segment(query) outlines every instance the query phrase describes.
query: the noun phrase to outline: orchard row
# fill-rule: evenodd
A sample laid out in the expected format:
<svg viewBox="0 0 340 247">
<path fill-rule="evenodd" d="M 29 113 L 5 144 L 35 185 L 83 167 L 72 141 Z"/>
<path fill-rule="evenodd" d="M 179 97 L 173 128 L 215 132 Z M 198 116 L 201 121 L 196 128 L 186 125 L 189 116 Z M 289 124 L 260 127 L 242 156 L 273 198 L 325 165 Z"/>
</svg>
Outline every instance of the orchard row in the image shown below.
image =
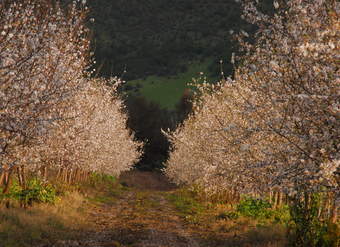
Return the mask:
<svg viewBox="0 0 340 247">
<path fill-rule="evenodd" d="M 33 0 L 1 1 L 0 6 L 0 166 L 0 185 L 6 193 L 12 177 L 16 174 L 21 186 L 25 187 L 27 176 L 39 176 L 45 179 L 54 178 L 69 183 L 85 179 L 92 172 L 116 175 L 131 168 L 134 163 L 140 156 L 141 143 L 135 142 L 133 135 L 126 127 L 127 116 L 123 112 L 122 102 L 116 92 L 117 86 L 121 83 L 119 79 L 95 79 L 91 70 L 92 61 L 90 52 L 89 31 L 85 25 L 87 8 L 76 0 L 68 7 L 61 7 L 58 2 L 47 0 L 39 1 Z"/>
<path fill-rule="evenodd" d="M 328 204 L 326 217 L 336 221 L 340 195 L 339 185 L 340 181 L 340 70 L 339 66 L 340 50 L 340 5 L 337 1 L 327 0 L 311 1 L 290 0 L 281 2 L 275 1 L 276 15 L 268 16 L 257 10 L 255 1 L 248 1 L 244 6 L 244 18 L 259 27 L 254 42 L 244 32 L 237 36 L 243 55 L 232 59 L 237 62 L 233 79 L 225 79 L 214 85 L 204 84 L 198 86 L 198 97 L 194 104 L 194 111 L 183 124 L 174 133 L 166 133 L 172 143 L 172 150 L 165 172 L 175 183 L 200 185 L 208 194 L 224 193 L 228 190 L 230 195 L 247 194 L 266 196 L 278 193 L 305 204 L 310 208 L 311 197 L 317 193 L 326 193 L 332 202 Z"/>
</svg>

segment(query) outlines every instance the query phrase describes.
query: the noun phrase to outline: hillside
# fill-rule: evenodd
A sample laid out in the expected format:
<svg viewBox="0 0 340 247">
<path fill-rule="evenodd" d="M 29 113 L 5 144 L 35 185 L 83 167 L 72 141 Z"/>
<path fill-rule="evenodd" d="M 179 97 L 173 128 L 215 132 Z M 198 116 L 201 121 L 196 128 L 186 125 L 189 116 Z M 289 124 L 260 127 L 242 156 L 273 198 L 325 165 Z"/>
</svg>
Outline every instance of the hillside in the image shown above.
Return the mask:
<svg viewBox="0 0 340 247">
<path fill-rule="evenodd" d="M 90 17 L 95 19 L 94 23 L 89 24 L 94 33 L 94 41 L 93 45 L 100 73 L 105 76 L 118 75 L 123 75 L 126 80 L 145 78 L 151 75 L 173 75 L 186 70 L 189 61 L 213 57 L 215 62 L 221 59 L 229 61 L 231 52 L 235 47 L 231 39 L 230 30 L 237 32 L 242 29 L 249 31 L 255 30 L 241 18 L 240 4 L 236 1 L 214 0 L 150 0 L 146 1 L 130 0 L 118 0 L 114 1 L 102 0 L 96 1 L 89 1 L 90 9 Z M 264 9 L 271 10 L 270 0 L 266 0 L 261 3 Z M 225 72 L 230 72 L 230 65 Z"/>
<path fill-rule="evenodd" d="M 203 71 L 210 78 L 210 82 L 219 77 L 221 70 L 218 61 L 223 60 L 223 72 L 227 75 L 231 75 L 233 67 L 230 62 L 231 54 L 237 51 L 237 46 L 233 39 L 233 35 L 241 30 L 245 30 L 250 33 L 254 32 L 256 28 L 241 18 L 241 5 L 238 1 L 204 0 L 150 0 L 146 1 L 128 0 L 109 1 L 105 0 L 89 1 L 89 18 L 96 21 L 87 23 L 93 33 L 93 49 L 97 64 L 97 74 L 104 76 L 119 76 L 128 83 L 121 89 L 127 96 L 143 96 L 150 102 L 159 104 L 161 108 L 173 110 L 183 95 L 187 83 L 198 77 L 199 72 Z M 263 0 L 259 5 L 265 12 L 272 11 L 272 0 Z"/>
<path fill-rule="evenodd" d="M 213 82 L 218 79 L 210 73 L 208 66 L 212 63 L 211 59 L 208 59 L 203 62 L 198 62 L 191 64 L 186 72 L 181 72 L 175 75 L 169 76 L 149 76 L 144 79 L 139 79 L 135 80 L 127 81 L 121 90 L 128 96 L 142 96 L 151 101 L 157 104 L 162 108 L 166 108 L 170 110 L 174 110 L 179 102 L 184 93 L 186 89 L 190 89 L 193 87 L 188 84 L 199 82 L 203 82 L 205 76 L 208 82 Z M 218 64 L 215 65 L 218 67 Z"/>
</svg>

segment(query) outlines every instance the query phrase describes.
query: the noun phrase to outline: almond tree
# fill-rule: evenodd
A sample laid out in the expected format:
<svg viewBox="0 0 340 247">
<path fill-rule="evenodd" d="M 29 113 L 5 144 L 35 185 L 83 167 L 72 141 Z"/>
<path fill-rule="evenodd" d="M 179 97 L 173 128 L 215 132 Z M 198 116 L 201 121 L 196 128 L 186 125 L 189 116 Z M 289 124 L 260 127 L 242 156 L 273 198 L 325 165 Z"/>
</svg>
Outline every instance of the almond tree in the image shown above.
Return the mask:
<svg viewBox="0 0 340 247">
<path fill-rule="evenodd" d="M 259 126 L 263 126 L 263 131 L 273 132 L 279 139 L 279 146 L 268 143 L 269 151 L 268 158 L 276 161 L 277 174 L 275 183 L 291 189 L 293 193 L 299 190 L 319 191 L 323 189 L 333 190 L 338 188 L 339 179 L 337 169 L 339 169 L 339 84 L 339 68 L 337 60 L 339 53 L 339 4 L 334 1 L 289 1 L 278 14 L 271 18 L 259 14 L 253 4 L 246 5 L 245 14 L 249 21 L 260 26 L 256 44 L 252 45 L 242 42 L 244 48 L 248 55 L 243 58 L 244 63 L 237 72 L 237 83 L 245 85 L 256 94 L 256 99 L 253 103 Z M 274 5 L 279 8 L 279 2 Z"/>
<path fill-rule="evenodd" d="M 10 168 L 20 164 L 25 161 L 25 148 L 34 144 L 37 137 L 46 133 L 50 125 L 54 122 L 63 118 L 59 107 L 65 100 L 76 92 L 82 84 L 83 73 L 88 64 L 87 56 L 89 45 L 87 30 L 83 24 L 84 20 L 84 10 L 75 3 L 70 7 L 68 13 L 64 13 L 59 6 L 48 0 L 39 1 L 33 0 L 1 1 L 0 6 L 0 129 L 0 160 L 1 168 L 8 172 Z"/>
<path fill-rule="evenodd" d="M 86 8 L 83 4 L 76 1 L 66 9 L 61 8 L 58 1 L 16 0 L 18 1 L 1 1 L 0 6 L 0 118 L 0 185 L 4 185 L 4 193 L 9 188 L 10 175 L 16 170 L 20 185 L 25 188 L 27 172 L 36 176 L 40 174 L 45 178 L 53 177 L 65 182 L 73 182 L 85 179 L 91 171 L 118 175 L 122 171 L 130 169 L 139 156 L 141 143 L 135 142 L 133 135 L 126 127 L 127 116 L 122 113 L 122 102 L 117 94 L 117 86 L 122 82 L 115 77 L 108 81 L 104 79 L 93 79 L 88 71 L 92 59 L 88 56 L 89 46 L 88 31 L 84 24 Z"/>
<path fill-rule="evenodd" d="M 328 206 L 332 208 L 332 213 L 325 216 L 335 222 L 339 195 L 339 142 L 340 132 L 339 119 L 340 115 L 339 100 L 339 23 L 340 5 L 335 1 L 330 0 L 308 1 L 292 0 L 285 3 L 273 3 L 278 13 L 271 17 L 258 12 L 254 2 L 246 2 L 244 16 L 251 22 L 259 26 L 254 44 L 245 41 L 248 35 L 243 32 L 240 36 L 240 43 L 245 55 L 241 56 L 233 79 L 220 83 L 217 90 L 204 86 L 201 100 L 197 104 L 193 115 L 174 133 L 169 135 L 174 147 L 166 170 L 167 174 L 177 182 L 198 183 L 214 190 L 233 187 L 242 192 L 264 192 L 275 189 L 288 193 L 296 203 L 304 202 L 308 211 L 314 192 L 331 192 L 332 202 Z"/>
<path fill-rule="evenodd" d="M 204 187 L 206 191 L 214 194 L 227 191 L 231 198 L 238 197 L 238 193 L 256 193 L 268 191 L 268 182 L 270 184 L 272 171 L 270 164 L 265 160 L 265 156 L 259 151 L 259 147 L 263 145 L 268 140 L 264 138 L 264 134 L 253 118 L 253 109 L 249 103 L 253 95 L 247 88 L 242 87 L 234 82 L 230 81 L 220 83 L 211 87 L 207 85 L 199 86 L 201 96 L 198 102 L 194 103 L 195 114 L 191 115 L 176 132 L 168 135 L 173 144 L 173 151 L 168 162 L 168 166 L 166 172 L 175 182 L 192 184 L 193 183 L 199 184 Z"/>
<path fill-rule="evenodd" d="M 77 180 L 82 179 L 90 172 L 95 172 L 109 174 L 117 176 L 123 171 L 130 169 L 140 156 L 140 152 L 141 144 L 134 141 L 134 137 L 126 127 L 127 116 L 122 111 L 122 102 L 118 96 L 116 90 L 121 81 L 116 78 L 111 78 L 110 81 L 102 79 L 96 79 L 86 80 L 87 84 L 80 93 L 76 95 L 68 102 L 63 115 L 67 116 L 64 121 L 57 122 L 49 135 L 44 136 L 41 140 L 41 144 L 38 149 L 41 161 L 37 165 L 46 164 L 42 166 L 44 169 L 48 167 L 50 171 L 57 171 L 58 177 L 65 182 L 73 182 Z M 105 85 L 115 85 L 110 87 Z"/>
</svg>

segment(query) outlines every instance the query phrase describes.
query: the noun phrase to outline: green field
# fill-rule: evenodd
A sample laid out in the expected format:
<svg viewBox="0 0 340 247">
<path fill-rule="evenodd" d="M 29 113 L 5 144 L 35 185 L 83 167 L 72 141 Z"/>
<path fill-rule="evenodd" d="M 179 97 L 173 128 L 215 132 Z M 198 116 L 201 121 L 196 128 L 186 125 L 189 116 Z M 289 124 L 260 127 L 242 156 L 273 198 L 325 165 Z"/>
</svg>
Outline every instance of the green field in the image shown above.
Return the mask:
<svg viewBox="0 0 340 247">
<path fill-rule="evenodd" d="M 208 67 L 211 63 L 211 60 L 207 60 L 201 63 L 196 62 L 189 65 L 187 71 L 173 76 L 165 77 L 154 76 L 150 76 L 145 79 L 134 80 L 126 82 L 124 88 L 127 93 L 131 95 L 139 95 L 143 96 L 150 101 L 157 103 L 162 107 L 160 108 L 174 109 L 176 105 L 179 101 L 183 93 L 186 88 L 191 88 L 187 84 L 197 80 L 201 82 L 203 81 L 203 77 L 207 77 L 208 82 L 214 81 L 208 72 Z M 203 75 L 200 73 L 203 72 Z"/>
</svg>

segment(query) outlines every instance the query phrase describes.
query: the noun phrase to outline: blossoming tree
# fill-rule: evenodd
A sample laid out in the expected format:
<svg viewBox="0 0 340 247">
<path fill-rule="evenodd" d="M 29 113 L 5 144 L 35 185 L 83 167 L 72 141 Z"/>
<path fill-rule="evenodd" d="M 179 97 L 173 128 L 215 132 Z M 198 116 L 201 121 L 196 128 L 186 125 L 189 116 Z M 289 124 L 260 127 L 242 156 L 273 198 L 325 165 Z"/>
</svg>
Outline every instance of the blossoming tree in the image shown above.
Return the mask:
<svg viewBox="0 0 340 247">
<path fill-rule="evenodd" d="M 239 40 L 244 54 L 237 59 L 239 63 L 233 79 L 225 80 L 214 86 L 199 86 L 201 98 L 197 100 L 194 112 L 174 133 L 167 133 L 174 147 L 167 163 L 166 173 L 177 183 L 198 183 L 208 191 L 231 190 L 235 189 L 242 193 L 261 193 L 274 190 L 286 193 L 295 200 L 304 202 L 308 208 L 314 192 L 328 192 L 331 199 L 328 203 L 329 213 L 325 216 L 335 222 L 339 197 L 339 173 L 340 123 L 339 66 L 340 24 L 339 19 L 340 7 L 338 2 L 330 0 L 308 1 L 292 0 L 273 3 L 278 12 L 271 17 L 258 12 L 255 2 L 248 1 L 244 5 L 244 17 L 250 22 L 259 26 L 254 43 L 247 42 L 247 33 L 240 33 Z"/>
<path fill-rule="evenodd" d="M 121 112 L 122 103 L 116 93 L 116 87 L 107 88 L 104 84 L 108 81 L 101 79 L 89 79 L 92 74 L 88 72 L 91 64 L 91 58 L 89 54 L 89 32 L 85 25 L 87 9 L 83 2 L 75 1 L 68 7 L 60 7 L 59 1 L 45 0 L 0 1 L 0 173 L 0 185 L 4 185 L 4 193 L 8 188 L 10 174 L 16 171 L 18 175 L 19 183 L 25 186 L 26 170 L 35 175 L 42 173 L 46 178 L 47 170 L 59 170 L 59 177 L 63 177 L 65 181 L 71 181 L 83 174 L 95 171 L 118 175 L 121 171 L 129 169 L 140 155 L 138 149 L 140 144 L 133 141 L 133 136 L 126 128 L 125 124 L 127 116 Z"/>
</svg>

